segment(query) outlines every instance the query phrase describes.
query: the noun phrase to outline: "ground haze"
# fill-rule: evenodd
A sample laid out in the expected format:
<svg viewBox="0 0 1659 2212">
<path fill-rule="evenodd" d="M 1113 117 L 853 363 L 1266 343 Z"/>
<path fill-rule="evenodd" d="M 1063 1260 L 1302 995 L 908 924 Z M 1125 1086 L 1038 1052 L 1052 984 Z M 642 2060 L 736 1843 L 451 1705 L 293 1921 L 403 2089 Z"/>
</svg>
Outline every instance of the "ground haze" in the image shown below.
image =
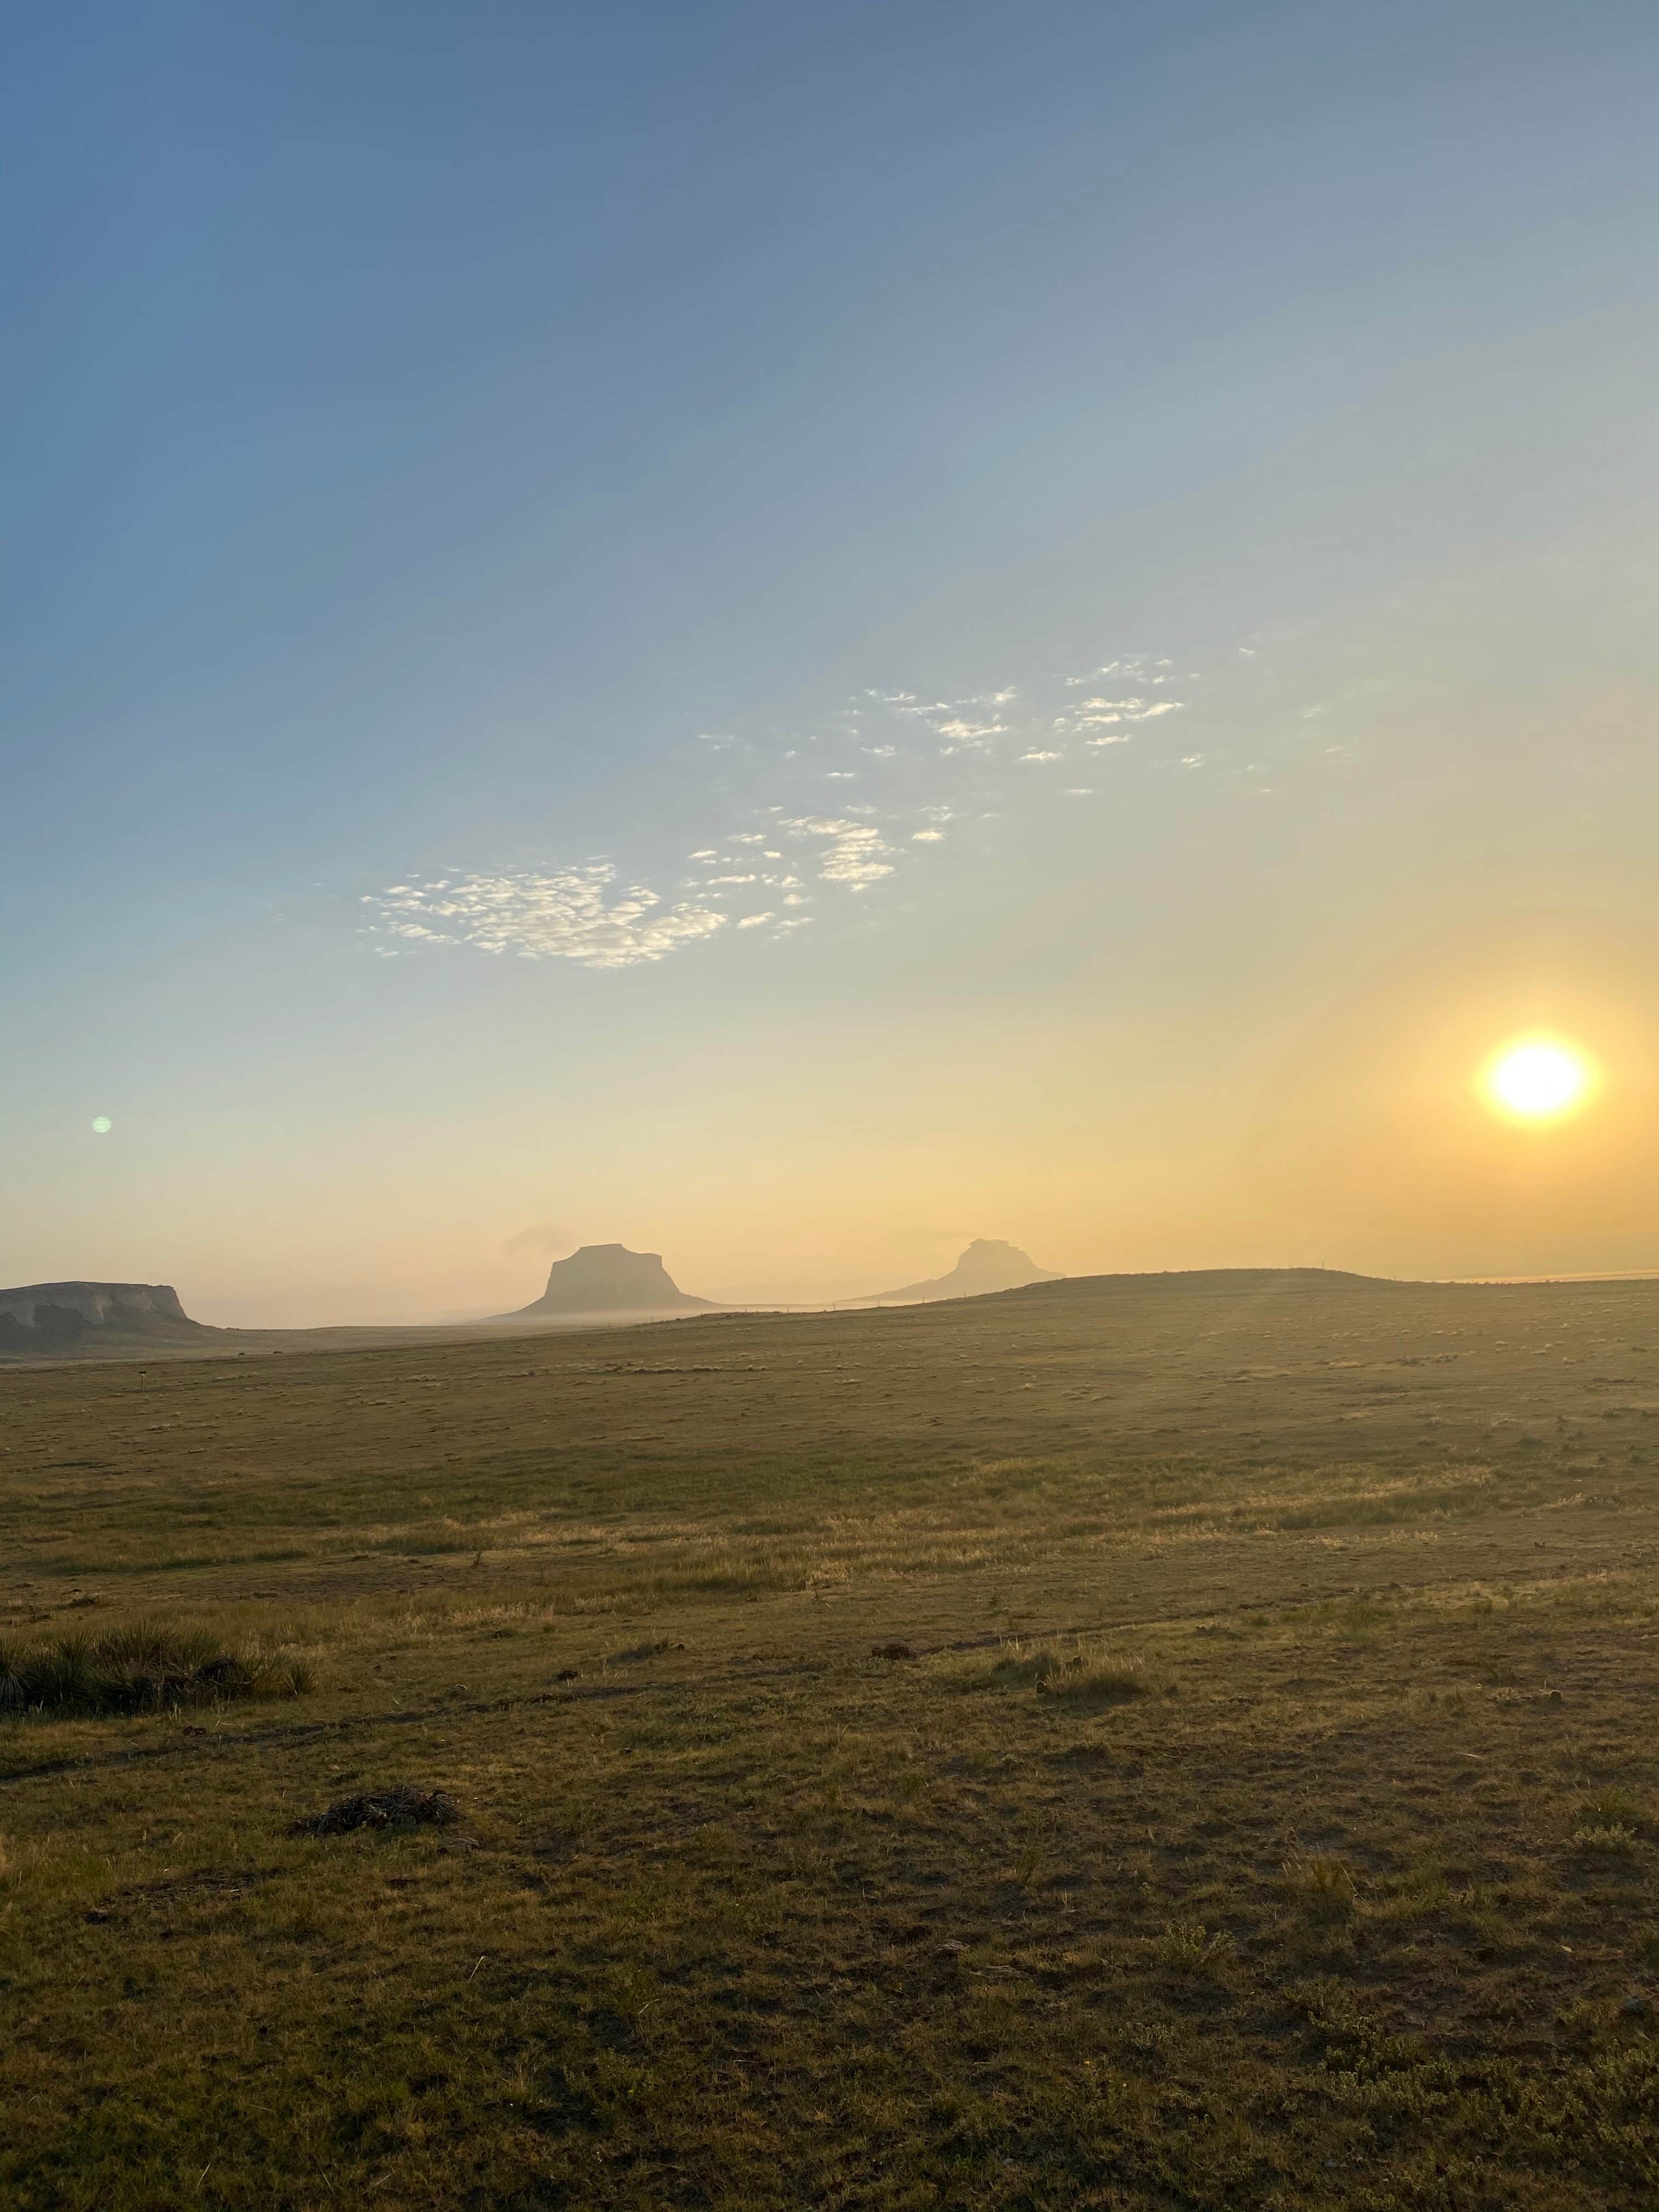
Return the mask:
<svg viewBox="0 0 1659 2212">
<path fill-rule="evenodd" d="M 0 1620 L 15 1644 L 162 1617 L 315 1677 L 309 1696 L 105 1718 L 19 1717 L 0 1729 L 0 2092 L 16 2126 L 0 2146 L 0 2197 L 21 2207 L 1352 2207 L 1358 2212 L 1646 2208 L 1659 2191 L 1659 1768 L 1650 1718 L 1659 1606 L 1659 1284 L 1403 1286 L 1305 1272 L 1067 1281 L 954 1304 L 841 1316 L 699 1317 L 621 1331 L 14 1370 L 1 1376 Z M 459 1814 L 433 1825 L 352 1825 L 396 1787 Z"/>
</svg>

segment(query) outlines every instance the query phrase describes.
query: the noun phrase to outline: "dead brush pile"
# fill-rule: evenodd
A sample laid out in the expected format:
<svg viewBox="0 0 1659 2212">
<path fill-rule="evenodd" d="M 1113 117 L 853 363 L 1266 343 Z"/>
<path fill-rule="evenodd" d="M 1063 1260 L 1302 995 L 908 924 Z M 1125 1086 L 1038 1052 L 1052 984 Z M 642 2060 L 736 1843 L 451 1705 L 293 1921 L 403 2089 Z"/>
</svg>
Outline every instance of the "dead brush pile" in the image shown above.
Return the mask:
<svg viewBox="0 0 1659 2212">
<path fill-rule="evenodd" d="M 461 1815 L 456 1802 L 442 1790 L 399 1783 L 378 1791 L 357 1793 L 331 1803 L 322 1813 L 295 1821 L 290 1833 L 326 1837 L 366 1829 L 405 1829 L 419 1826 L 453 1826 Z"/>
<path fill-rule="evenodd" d="M 284 1698 L 304 1694 L 313 1686 L 310 1671 L 302 1662 L 275 1659 L 258 1650 L 228 1648 L 211 1634 L 161 1621 L 111 1627 L 98 1636 L 65 1635 L 33 1647 L 0 1639 L 0 1714 L 15 1717 L 137 1715 L 242 1699 Z"/>
</svg>

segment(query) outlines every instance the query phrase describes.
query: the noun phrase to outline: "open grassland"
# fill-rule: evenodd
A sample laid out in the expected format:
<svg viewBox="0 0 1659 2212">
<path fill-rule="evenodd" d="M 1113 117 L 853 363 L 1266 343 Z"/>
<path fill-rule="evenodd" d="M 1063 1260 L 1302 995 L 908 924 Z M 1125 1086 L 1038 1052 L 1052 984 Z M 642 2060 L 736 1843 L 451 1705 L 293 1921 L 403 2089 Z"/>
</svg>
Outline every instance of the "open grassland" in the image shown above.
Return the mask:
<svg viewBox="0 0 1659 2212">
<path fill-rule="evenodd" d="M 806 1318 L 700 1318 L 632 1331 L 0 1372 L 0 1640 L 17 1653 L 87 1647 L 258 1656 L 215 1692 L 0 1719 L 0 2203 L 106 2212 L 185 2207 L 942 2208 L 1346 2207 L 1356 2212 L 1585 2212 L 1659 2204 L 1659 1284 L 1411 1289 L 1277 1275 L 1059 1285 L 951 1307 Z M 396 1784 L 445 1817 L 383 1823 L 376 1808 Z"/>
</svg>

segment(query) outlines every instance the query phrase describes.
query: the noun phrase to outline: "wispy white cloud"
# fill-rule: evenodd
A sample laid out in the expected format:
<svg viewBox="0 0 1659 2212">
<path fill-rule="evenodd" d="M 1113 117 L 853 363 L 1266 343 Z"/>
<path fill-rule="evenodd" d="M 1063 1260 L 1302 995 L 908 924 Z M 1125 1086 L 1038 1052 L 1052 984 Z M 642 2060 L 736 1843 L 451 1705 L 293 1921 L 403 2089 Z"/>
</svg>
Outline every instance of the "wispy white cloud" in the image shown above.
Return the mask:
<svg viewBox="0 0 1659 2212">
<path fill-rule="evenodd" d="M 1168 657 L 1154 658 L 1144 655 L 1127 655 L 1115 658 L 1085 673 L 1066 676 L 1063 680 L 1066 689 L 1075 689 L 1115 677 L 1125 677 L 1135 681 L 1164 681 L 1152 672 L 1158 669 L 1167 669 L 1173 664 Z"/>
<path fill-rule="evenodd" d="M 975 721 L 957 714 L 951 714 L 933 722 L 934 733 L 949 746 L 965 744 L 981 744 L 1008 732 L 1008 725 L 1000 721 Z"/>
<path fill-rule="evenodd" d="M 1080 738 L 1089 745 L 1126 742 L 1133 726 L 1146 724 L 1182 710 L 1185 702 L 1170 699 L 1153 700 L 1139 692 L 1115 697 L 1097 695 L 1081 701 L 1054 717 L 1050 727 L 1054 736 Z"/>
</svg>

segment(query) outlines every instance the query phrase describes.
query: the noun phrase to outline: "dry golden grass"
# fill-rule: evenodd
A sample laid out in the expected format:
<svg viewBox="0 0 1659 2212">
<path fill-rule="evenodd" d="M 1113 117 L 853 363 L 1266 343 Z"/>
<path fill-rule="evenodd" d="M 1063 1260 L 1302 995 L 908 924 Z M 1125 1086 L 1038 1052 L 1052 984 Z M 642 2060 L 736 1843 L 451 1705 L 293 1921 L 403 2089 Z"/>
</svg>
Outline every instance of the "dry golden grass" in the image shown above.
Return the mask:
<svg viewBox="0 0 1659 2212">
<path fill-rule="evenodd" d="M 805 1320 L 684 1322 L 621 1336 L 505 1340 L 0 1375 L 0 1623 L 33 1644 L 156 1617 L 315 1674 L 303 1701 L 14 1720 L 0 1731 L 0 2201 L 23 2212 L 174 2212 L 174 2207 L 961 2208 L 1341 2207 L 1361 2212 L 1645 2212 L 1659 2195 L 1659 1768 L 1647 1705 L 1659 1609 L 1651 1445 L 1659 1286 L 1413 1291 L 1239 1283 L 1103 1292 L 1077 1285 L 950 1310 Z M 305 1832 L 331 1807 L 404 1784 L 453 1797 L 457 1822 Z"/>
</svg>

